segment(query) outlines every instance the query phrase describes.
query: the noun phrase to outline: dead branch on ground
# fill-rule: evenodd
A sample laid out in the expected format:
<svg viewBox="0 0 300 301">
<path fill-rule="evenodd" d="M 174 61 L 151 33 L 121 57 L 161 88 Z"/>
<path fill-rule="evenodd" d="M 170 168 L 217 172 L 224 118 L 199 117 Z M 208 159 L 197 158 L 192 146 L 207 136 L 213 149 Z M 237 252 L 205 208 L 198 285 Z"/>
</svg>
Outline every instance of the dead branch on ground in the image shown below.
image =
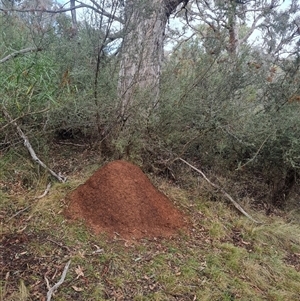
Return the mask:
<svg viewBox="0 0 300 301">
<path fill-rule="evenodd" d="M 48 183 L 48 184 L 44 192 L 44 193 L 39 196 L 36 197 L 36 199 L 40 199 L 47 195 L 48 194 L 51 187 L 51 183 Z"/>
<path fill-rule="evenodd" d="M 35 152 L 30 143 L 28 138 L 24 133 L 20 127 L 12 118 L 7 110 L 3 104 L 2 106 L 2 110 L 7 120 L 8 121 L 12 123 L 16 128 L 19 135 L 24 141 L 24 145 L 28 150 L 33 160 L 47 170 L 53 176 L 60 182 L 66 182 L 66 178 L 61 175 L 56 173 L 52 170 L 43 162 L 38 158 Z"/>
<path fill-rule="evenodd" d="M 178 159 L 189 166 L 190 167 L 194 170 L 198 172 L 209 184 L 224 194 L 227 199 L 235 206 L 235 208 L 252 221 L 256 223 L 261 223 L 250 216 L 235 200 L 223 189 L 216 184 L 211 182 L 203 172 L 189 163 L 183 159 L 179 157 Z"/>
<path fill-rule="evenodd" d="M 47 301 L 50 301 L 52 297 L 52 295 L 64 281 L 71 262 L 71 260 L 69 260 L 67 264 L 66 264 L 64 269 L 60 280 L 52 287 L 50 287 L 49 282 L 46 276 L 44 276 L 47 286 L 48 290 L 49 289 L 47 293 Z"/>
</svg>

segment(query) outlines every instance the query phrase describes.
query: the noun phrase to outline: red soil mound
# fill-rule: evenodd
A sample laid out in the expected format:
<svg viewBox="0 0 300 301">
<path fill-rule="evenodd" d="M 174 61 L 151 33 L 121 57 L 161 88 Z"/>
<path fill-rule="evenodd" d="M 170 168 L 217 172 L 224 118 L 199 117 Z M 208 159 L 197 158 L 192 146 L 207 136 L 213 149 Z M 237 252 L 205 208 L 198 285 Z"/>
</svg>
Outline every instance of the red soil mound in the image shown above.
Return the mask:
<svg viewBox="0 0 300 301">
<path fill-rule="evenodd" d="M 117 233 L 126 238 L 159 237 L 167 237 L 173 235 L 180 228 L 184 228 L 186 223 L 184 215 L 175 208 L 169 199 L 155 188 L 140 168 L 128 162 L 119 160 L 111 162 L 98 170 L 82 185 L 81 185 L 68 196 L 69 205 L 65 211 L 66 217 L 72 219 L 84 219 L 87 225 L 92 228 L 96 234 L 105 232 L 111 236 Z"/>
</svg>

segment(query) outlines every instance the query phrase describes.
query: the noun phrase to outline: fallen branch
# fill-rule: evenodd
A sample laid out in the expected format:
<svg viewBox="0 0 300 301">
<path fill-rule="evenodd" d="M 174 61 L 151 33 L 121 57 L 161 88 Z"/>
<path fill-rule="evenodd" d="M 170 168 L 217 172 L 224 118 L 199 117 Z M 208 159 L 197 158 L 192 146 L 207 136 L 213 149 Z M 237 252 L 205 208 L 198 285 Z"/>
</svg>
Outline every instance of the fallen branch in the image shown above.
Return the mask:
<svg viewBox="0 0 300 301">
<path fill-rule="evenodd" d="M 64 269 L 60 280 L 52 287 L 50 287 L 49 282 L 46 276 L 44 276 L 47 286 L 48 290 L 49 289 L 47 293 L 47 301 L 50 301 L 52 297 L 52 295 L 64 281 L 71 262 L 71 260 L 69 260 L 67 264 L 66 264 Z"/>
<path fill-rule="evenodd" d="M 53 176 L 59 181 L 64 183 L 65 181 L 66 183 L 66 178 L 56 173 L 52 170 L 44 163 L 38 158 L 36 154 L 29 141 L 28 137 L 27 137 L 19 126 L 12 118 L 4 106 L 5 105 L 2 105 L 2 109 L 5 116 L 7 120 L 13 124 L 16 128 L 19 135 L 24 141 L 24 145 L 28 150 L 33 160 L 44 168 L 49 171 L 49 173 Z"/>
<path fill-rule="evenodd" d="M 12 219 L 23 212 L 30 208 L 32 205 L 31 203 L 30 205 L 22 209 L 17 212 L 12 216 L 6 220 L 6 222 L 10 221 Z"/>
<path fill-rule="evenodd" d="M 220 191 L 225 195 L 227 199 L 229 199 L 231 203 L 235 206 L 235 208 L 252 221 L 256 223 L 262 223 L 258 221 L 257 221 L 253 218 L 237 203 L 227 192 L 217 185 L 211 182 L 202 171 L 192 165 L 183 159 L 181 158 L 177 158 L 180 160 L 184 163 L 186 164 L 194 170 L 201 174 L 204 179 L 212 186 Z"/>
<path fill-rule="evenodd" d="M 51 183 L 48 183 L 48 184 L 44 192 L 44 193 L 39 196 L 36 197 L 36 199 L 40 199 L 47 195 L 48 194 L 51 187 Z"/>
</svg>

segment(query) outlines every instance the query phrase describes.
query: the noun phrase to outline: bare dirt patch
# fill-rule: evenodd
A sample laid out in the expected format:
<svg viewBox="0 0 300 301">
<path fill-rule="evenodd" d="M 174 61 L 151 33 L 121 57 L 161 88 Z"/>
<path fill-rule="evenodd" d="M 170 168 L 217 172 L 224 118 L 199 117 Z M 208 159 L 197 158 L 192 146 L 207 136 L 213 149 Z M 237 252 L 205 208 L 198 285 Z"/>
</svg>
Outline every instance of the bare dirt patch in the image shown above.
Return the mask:
<svg viewBox="0 0 300 301">
<path fill-rule="evenodd" d="M 297 272 L 300 272 L 300 254 L 298 253 L 291 253 L 287 255 L 284 260 L 287 265 L 294 267 Z"/>
<path fill-rule="evenodd" d="M 126 161 L 119 160 L 112 162 L 97 170 L 87 181 L 72 192 L 67 198 L 68 206 L 65 211 L 65 216 L 70 219 L 83 219 L 89 227 L 91 227 L 96 234 L 104 232 L 111 236 L 118 234 L 125 238 L 134 238 L 136 239 L 146 237 L 150 238 L 157 237 L 166 237 L 174 235 L 180 229 L 185 228 L 187 224 L 186 217 L 179 210 L 175 208 L 171 201 L 154 187 L 140 168 Z"/>
</svg>

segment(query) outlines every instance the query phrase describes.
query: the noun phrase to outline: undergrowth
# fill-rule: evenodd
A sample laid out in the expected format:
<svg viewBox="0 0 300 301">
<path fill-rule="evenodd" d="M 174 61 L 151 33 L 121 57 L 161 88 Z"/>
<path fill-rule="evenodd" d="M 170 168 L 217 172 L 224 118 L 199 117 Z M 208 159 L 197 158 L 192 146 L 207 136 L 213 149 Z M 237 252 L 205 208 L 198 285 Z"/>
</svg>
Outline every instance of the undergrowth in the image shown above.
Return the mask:
<svg viewBox="0 0 300 301">
<path fill-rule="evenodd" d="M 95 236 L 87 229 L 82 220 L 75 223 L 66 222 L 62 214 L 66 194 L 86 180 L 95 168 L 94 164 L 83 168 L 79 174 L 76 169 L 67 183 L 53 185 L 48 195 L 40 199 L 35 198 L 43 192 L 42 185 L 13 196 L 4 191 L 0 193 L 1 237 L 1 300 L 41 300 L 47 295 L 46 277 L 52 286 L 59 281 L 65 264 L 71 259 L 71 264 L 64 282 L 55 294 L 56 300 L 299 300 L 300 292 L 300 227 L 286 214 L 266 216 L 262 211 L 251 212 L 263 224 L 254 224 L 223 201 L 213 201 L 204 197 L 198 189 L 184 189 L 164 179 L 149 175 L 153 183 L 171 199 L 175 205 L 189 216 L 191 226 L 189 230 L 169 239 L 144 239 L 137 241 L 127 241 L 118 236 L 109 240 L 105 235 Z"/>
</svg>

